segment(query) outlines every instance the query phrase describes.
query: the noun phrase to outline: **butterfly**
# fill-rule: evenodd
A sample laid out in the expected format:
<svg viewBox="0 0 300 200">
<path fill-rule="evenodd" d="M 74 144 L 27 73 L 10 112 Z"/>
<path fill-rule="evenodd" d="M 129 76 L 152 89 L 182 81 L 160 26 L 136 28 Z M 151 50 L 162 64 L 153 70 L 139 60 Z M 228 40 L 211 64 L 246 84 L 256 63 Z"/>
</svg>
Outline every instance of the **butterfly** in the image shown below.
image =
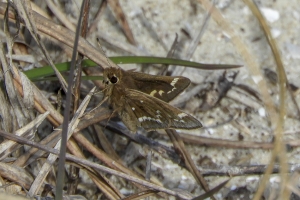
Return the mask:
<svg viewBox="0 0 300 200">
<path fill-rule="evenodd" d="M 180 76 L 173 77 L 169 76 L 162 76 L 152 75 L 131 71 L 133 70 L 126 71 L 120 68 L 115 68 L 111 67 L 104 69 L 103 75 L 103 81 L 105 85 L 104 94 L 108 99 L 108 102 L 112 107 L 115 113 L 116 111 L 123 122 L 131 132 L 136 132 L 137 127 L 142 127 L 146 130 L 167 129 L 193 129 L 202 127 L 202 124 L 194 117 L 166 103 L 173 99 L 183 91 L 190 83 L 190 79 Z"/>
</svg>

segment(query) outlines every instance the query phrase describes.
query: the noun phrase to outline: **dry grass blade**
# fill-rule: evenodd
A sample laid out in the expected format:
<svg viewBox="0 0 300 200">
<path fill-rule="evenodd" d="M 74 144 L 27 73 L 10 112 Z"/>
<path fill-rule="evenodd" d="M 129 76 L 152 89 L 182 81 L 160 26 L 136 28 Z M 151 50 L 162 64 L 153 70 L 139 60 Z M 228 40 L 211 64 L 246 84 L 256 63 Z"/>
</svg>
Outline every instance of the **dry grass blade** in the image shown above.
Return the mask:
<svg viewBox="0 0 300 200">
<path fill-rule="evenodd" d="M 100 126 L 96 125 L 94 125 L 95 131 L 96 132 L 101 145 L 101 146 L 106 153 L 111 156 L 111 158 L 121 163 L 122 163 L 122 161 L 115 151 L 109 140 L 107 138 L 103 132 Z"/>
<path fill-rule="evenodd" d="M 137 200 L 148 197 L 155 195 L 157 192 L 156 192 L 152 190 L 145 190 L 147 191 L 143 191 L 136 194 L 131 195 L 125 198 L 122 199 L 124 200 Z"/>
<path fill-rule="evenodd" d="M 212 189 L 208 192 L 204 194 L 194 198 L 191 200 L 202 200 L 206 199 L 210 197 L 214 194 L 216 193 L 226 185 L 230 180 L 231 179 L 229 179 L 225 181 L 220 184 L 214 188 Z"/>
<path fill-rule="evenodd" d="M 166 57 L 168 58 L 172 58 L 173 57 L 175 52 L 177 48 L 178 42 L 178 33 L 177 35 L 176 33 L 175 38 L 168 52 Z M 161 70 L 160 71 L 157 75 L 163 75 L 165 76 L 167 74 L 169 65 L 165 64 L 161 66 Z"/>
<path fill-rule="evenodd" d="M 147 155 L 146 166 L 145 175 L 145 179 L 149 181 L 151 176 L 151 167 L 152 155 L 152 151 L 148 151 Z"/>
<path fill-rule="evenodd" d="M 30 189 L 28 193 L 29 196 L 34 196 L 38 191 L 41 186 L 41 185 L 49 172 L 52 165 L 55 161 L 57 158 L 57 156 L 55 155 L 49 155 L 47 162 L 45 163 L 44 164 L 39 174 L 36 178 Z M 92 95 L 91 94 L 94 92 L 95 88 L 93 88 L 89 94 L 89 95 L 87 95 L 81 104 L 78 110 L 69 124 L 68 133 L 68 138 L 70 138 L 74 130 L 77 126 L 79 122 L 79 118 L 81 117 L 87 106 Z M 55 149 L 59 149 L 60 147 L 60 141 L 56 144 Z"/>
<path fill-rule="evenodd" d="M 31 108 L 27 108 L 23 100 L 20 96 L 16 91 L 14 84 L 14 78 L 17 74 L 17 70 L 16 69 L 12 63 L 8 63 L 6 57 L 4 53 L 5 50 L 3 44 L 0 49 L 0 53 L 1 67 L 0 71 L 2 78 L 3 76 L 4 81 L 5 89 L 8 97 L 7 100 L 4 93 L 2 97 L 4 101 L 8 101 L 11 103 L 7 104 L 5 102 L 3 106 L 7 106 L 7 108 L 3 108 L 1 109 L 5 112 L 2 114 L 9 114 L 6 116 L 9 116 L 8 122 L 10 122 L 10 124 L 5 124 L 4 127 L 10 131 L 14 131 L 20 127 L 22 127 L 32 120 L 33 116 L 32 110 L 29 109 Z M 7 39 L 9 40 L 9 35 Z"/>
<path fill-rule="evenodd" d="M 142 9 L 141 10 L 138 14 L 138 18 L 141 22 L 142 26 L 145 27 L 145 28 L 152 38 L 158 42 L 167 52 L 168 48 L 165 44 L 163 40 L 161 40 L 161 38 L 157 33 L 157 32 L 150 22 L 151 22 L 151 19 L 147 18 L 146 15 L 145 11 L 146 10 Z M 172 47 L 171 48 L 172 50 Z"/>
<path fill-rule="evenodd" d="M 79 122 L 78 117 L 81 117 L 86 108 L 91 96 L 91 94 L 89 98 L 85 98 L 86 102 L 82 104 L 78 110 L 77 109 L 78 103 L 78 99 L 79 83 L 80 78 L 76 77 L 77 81 L 75 83 L 77 87 L 75 89 L 75 107 L 73 108 L 73 112 L 74 116 L 70 124 L 69 124 L 71 105 L 73 95 L 74 88 L 73 88 L 75 73 L 75 67 L 77 54 L 78 44 L 78 40 L 80 35 L 82 24 L 82 20 L 83 16 L 88 0 L 82 2 L 81 6 L 80 13 L 76 29 L 76 33 L 74 41 L 71 64 L 70 67 L 70 73 L 68 77 L 68 84 L 66 100 L 66 104 L 64 112 L 64 120 L 62 126 L 62 133 L 61 140 L 59 145 L 60 151 L 58 166 L 58 170 L 56 184 L 55 199 L 60 200 L 63 196 L 63 191 L 65 176 L 65 158 L 67 141 L 71 137 L 72 133 L 77 126 Z M 79 68 L 77 75 L 81 77 L 81 68 Z M 76 171 L 72 176 L 76 177 Z M 77 61 L 80 63 L 81 58 Z M 72 190 L 72 187 L 68 188 Z"/>
<path fill-rule="evenodd" d="M 20 76 L 23 87 L 23 91 L 26 91 L 23 96 L 23 100 L 24 104 L 27 108 L 33 108 L 34 106 L 34 101 L 33 88 L 31 82 L 28 78 L 27 76 L 26 76 L 22 73 L 19 74 Z"/>
<path fill-rule="evenodd" d="M 1 129 L 8 132 L 12 131 L 14 128 L 14 124 L 12 122 L 12 118 L 10 106 L 10 102 L 6 101 L 7 99 L 7 97 L 4 91 L 0 90 L 0 103 L 1 101 L 0 112 L 2 113 L 1 117 L 3 121 L 3 123 L 1 123 Z"/>
<path fill-rule="evenodd" d="M 192 135 L 188 134 L 184 133 L 186 134 L 181 133 L 180 136 L 184 142 L 191 144 L 206 146 L 216 147 L 231 148 L 250 149 L 248 148 L 257 149 L 273 149 L 274 145 L 275 144 L 264 142 L 266 143 L 260 142 L 253 142 L 245 141 L 247 142 L 240 141 L 236 141 L 221 139 L 217 139 L 199 136 Z"/>
<path fill-rule="evenodd" d="M 82 72 L 82 61 L 84 58 L 84 54 L 80 54 L 79 52 L 78 57 L 76 64 L 77 68 L 75 69 L 76 71 L 76 73 L 74 87 L 74 100 L 73 113 L 75 113 L 79 105 L 80 95 L 80 88 Z M 87 33 L 88 17 L 89 15 L 90 1 L 85 1 L 84 3 L 82 24 L 81 31 L 81 37 L 86 38 Z"/>
<path fill-rule="evenodd" d="M 129 42 L 134 45 L 136 44 L 135 40 L 128 23 L 126 19 L 126 17 L 124 13 L 118 0 L 108 0 L 108 4 L 114 13 L 117 20 L 120 24 L 121 25 L 126 36 Z"/>
<path fill-rule="evenodd" d="M 99 21 L 104 11 L 107 6 L 107 1 L 102 1 L 97 12 L 96 16 L 94 20 L 90 25 L 87 33 L 89 35 L 94 32 L 96 31 L 97 24 Z"/>
<path fill-rule="evenodd" d="M 33 177 L 24 169 L 20 167 L 15 166 L 1 162 L 0 163 L 0 173 L 1 177 L 3 177 L 13 182 L 15 182 L 22 186 L 29 189 L 33 181 Z"/>
<path fill-rule="evenodd" d="M 53 22 L 42 17 L 35 13 L 35 17 L 38 29 L 39 30 L 45 34 L 54 38 L 70 47 L 73 47 L 73 43 L 75 36 L 74 32 L 72 32 L 54 23 Z M 86 56 L 102 67 L 105 68 L 110 66 L 119 68 L 118 67 L 118 66 L 111 61 L 108 64 L 107 57 L 104 55 L 97 49 L 85 40 L 81 38 L 79 38 L 79 42 L 78 51 Z"/>
<path fill-rule="evenodd" d="M 211 15 L 211 11 L 214 6 L 215 1 L 213 1 L 213 5 L 208 11 L 205 16 L 204 21 L 197 35 L 193 40 L 186 53 L 185 59 L 190 60 L 196 49 L 204 33 L 206 28 L 207 28 L 209 20 Z"/>
<path fill-rule="evenodd" d="M 74 104 L 72 109 L 74 114 L 78 108 L 80 101 L 81 90 L 80 84 L 81 86 L 82 66 L 82 60 L 84 59 L 84 55 L 79 53 L 76 61 L 76 65 L 77 67 L 74 72 L 75 76 L 74 87 L 72 88 L 73 92 Z M 86 38 L 87 32 L 88 18 L 89 14 L 90 2 L 89 0 L 85 0 L 83 4 L 83 10 L 81 13 L 80 18 L 82 18 L 81 30 L 78 28 L 76 32 L 77 36 L 78 35 L 80 34 L 83 38 Z M 71 183 L 68 185 L 68 189 L 67 193 L 70 194 L 75 194 L 76 192 L 79 180 L 79 170 L 81 169 L 74 167 L 76 166 L 70 166 L 69 173 L 70 174 L 69 178 Z M 74 52 L 78 50 L 77 49 L 78 43 L 77 44 L 75 40 L 74 43 Z M 60 167 L 63 169 L 65 168 L 64 164 L 62 163 Z M 71 59 L 76 59 L 75 56 Z M 62 159 L 60 159 L 61 163 Z M 63 185 L 63 183 L 60 184 Z M 74 61 L 73 64 L 75 63 Z M 61 188 L 62 190 L 62 185 Z"/>
<path fill-rule="evenodd" d="M 175 149 L 181 156 L 184 161 L 185 164 L 189 170 L 193 175 L 197 181 L 202 186 L 204 190 L 208 192 L 210 190 L 208 186 L 208 185 L 203 177 L 196 167 L 188 152 L 186 151 L 185 146 L 183 142 L 178 133 L 174 130 L 170 129 L 171 130 L 166 130 L 166 131 L 172 142 Z M 215 198 L 213 197 L 212 197 L 213 199 Z"/>
<path fill-rule="evenodd" d="M 60 10 L 60 8 L 55 5 L 52 0 L 46 0 L 47 5 L 48 7 L 59 20 L 61 23 L 65 25 L 65 27 L 66 27 L 72 31 L 74 31 L 75 33 L 76 28 L 69 20 L 67 17 L 64 13 L 64 12 Z"/>
<path fill-rule="evenodd" d="M 35 119 L 31 122 L 27 124 L 27 125 L 20 129 L 15 132 L 16 135 L 25 137 L 29 139 L 32 139 L 38 127 L 45 119 L 49 114 L 49 112 L 47 112 L 45 113 L 40 115 Z M 15 148 L 12 147 L 15 145 L 15 142 L 7 140 L 8 141 L 3 141 L 0 145 L 0 160 L 2 160 L 8 156 L 11 152 L 15 151 Z"/>
<path fill-rule="evenodd" d="M 278 122 L 275 131 L 275 147 L 272 153 L 272 158 L 275 162 L 276 157 L 278 156 L 280 161 L 281 167 L 280 174 L 281 172 L 281 183 L 282 185 L 279 199 L 282 199 L 290 195 L 288 190 L 285 186 L 288 178 L 287 173 L 287 165 L 286 152 L 284 144 L 282 140 L 284 136 L 282 135 L 285 115 L 285 96 L 286 90 L 285 92 L 287 81 L 286 76 L 283 64 L 276 43 L 273 38 L 270 30 L 267 24 L 265 19 L 259 10 L 255 3 L 249 0 L 245 0 L 245 1 L 253 13 L 258 19 L 261 25 L 274 56 L 277 66 L 277 70 L 279 73 L 279 102 L 280 104 L 279 109 L 279 113 Z M 272 169 L 274 161 L 271 161 L 272 164 L 270 164 L 266 171 L 266 176 L 264 177 L 256 194 L 253 199 L 260 199 L 265 186 Z"/>
<path fill-rule="evenodd" d="M 105 31 L 101 31 L 101 30 L 97 32 L 97 37 L 103 41 L 110 46 L 111 46 L 115 49 L 132 55 L 141 56 L 147 55 L 150 56 L 149 52 L 147 52 L 144 50 L 131 44 L 127 43 L 125 43 L 125 44 L 120 41 L 116 39 L 112 39 L 109 34 L 108 35 Z"/>
<path fill-rule="evenodd" d="M 203 176 L 226 176 L 230 175 L 232 177 L 236 176 L 255 175 L 263 175 L 267 169 L 268 165 L 256 165 L 246 166 L 240 165 L 236 165 L 234 166 L 217 166 L 213 168 L 209 168 L 201 167 L 198 169 L 202 171 Z M 293 173 L 298 171 L 300 167 L 300 164 L 291 164 L 293 165 L 289 165 L 288 170 L 289 173 Z M 274 164 L 276 165 L 273 165 L 272 173 L 275 174 L 279 172 L 280 170 L 280 165 Z"/>
<path fill-rule="evenodd" d="M 32 200 L 32 198 L 28 198 L 12 195 L 7 194 L 3 193 L 0 193 L 0 199 L 4 199 L 15 200 Z"/>
<path fill-rule="evenodd" d="M 31 8 L 30 1 L 26 0 L 17 1 L 19 0 L 15 1 L 14 2 L 14 3 L 19 14 L 22 18 L 23 19 L 27 29 L 29 30 L 32 36 L 39 45 L 40 46 L 43 53 L 49 63 L 55 72 L 55 73 L 61 84 L 65 92 L 67 92 L 67 84 L 65 80 L 60 73 L 56 68 L 49 54 L 48 53 L 46 48 L 40 39 L 37 27 L 35 23 L 35 21 L 32 9 Z"/>
</svg>

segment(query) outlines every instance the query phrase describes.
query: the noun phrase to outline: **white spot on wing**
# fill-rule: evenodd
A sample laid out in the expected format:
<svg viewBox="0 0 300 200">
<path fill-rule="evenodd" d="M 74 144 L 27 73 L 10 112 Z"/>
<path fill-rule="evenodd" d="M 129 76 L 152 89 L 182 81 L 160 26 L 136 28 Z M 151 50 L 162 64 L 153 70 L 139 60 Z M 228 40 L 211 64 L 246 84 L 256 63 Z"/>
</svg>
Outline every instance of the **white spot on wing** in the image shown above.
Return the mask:
<svg viewBox="0 0 300 200">
<path fill-rule="evenodd" d="M 184 117 L 189 116 L 185 113 L 181 113 L 177 115 L 179 116 L 178 117 L 181 119 Z"/>
<path fill-rule="evenodd" d="M 161 97 L 164 92 L 163 90 L 162 90 L 161 91 L 160 89 L 159 94 Z"/>
<path fill-rule="evenodd" d="M 154 96 L 157 92 L 157 90 L 153 90 L 150 94 L 150 96 Z"/>
<path fill-rule="evenodd" d="M 143 100 L 140 100 L 140 103 L 143 103 Z"/>
<path fill-rule="evenodd" d="M 140 117 L 137 119 L 141 122 L 148 120 L 147 119 L 147 117 L 145 116 L 141 117 Z"/>
<path fill-rule="evenodd" d="M 142 117 L 140 117 L 138 118 L 139 122 L 148 121 L 146 120 L 150 121 L 154 121 L 159 123 L 163 123 L 162 122 L 158 117 L 157 119 L 155 118 L 144 116 Z"/>
<path fill-rule="evenodd" d="M 174 78 L 172 82 L 171 81 L 170 85 L 173 86 L 172 90 L 171 90 L 167 92 L 168 94 L 172 92 L 177 89 L 175 86 L 176 83 L 178 82 L 179 78 Z"/>
<path fill-rule="evenodd" d="M 154 120 L 159 123 L 161 123 L 163 122 L 159 119 Z"/>
<path fill-rule="evenodd" d="M 174 78 L 172 82 L 169 84 L 174 87 L 175 87 L 175 85 L 179 79 L 180 78 Z"/>
<path fill-rule="evenodd" d="M 133 106 L 132 108 L 133 112 L 135 109 Z"/>
</svg>

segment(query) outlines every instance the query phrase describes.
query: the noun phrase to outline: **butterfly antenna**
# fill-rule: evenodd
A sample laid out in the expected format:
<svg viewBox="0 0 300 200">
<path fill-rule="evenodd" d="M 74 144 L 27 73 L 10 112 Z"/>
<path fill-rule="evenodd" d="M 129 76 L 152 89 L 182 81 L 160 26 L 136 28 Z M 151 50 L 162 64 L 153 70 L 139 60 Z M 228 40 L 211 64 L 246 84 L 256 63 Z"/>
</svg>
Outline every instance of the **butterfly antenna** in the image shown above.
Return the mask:
<svg viewBox="0 0 300 200">
<path fill-rule="evenodd" d="M 97 41 L 100 48 L 104 56 L 105 56 L 110 67 L 112 67 L 112 65 L 111 65 L 109 60 L 108 57 L 107 57 L 105 52 L 104 51 L 100 42 L 100 40 L 101 39 L 97 38 Z"/>
</svg>

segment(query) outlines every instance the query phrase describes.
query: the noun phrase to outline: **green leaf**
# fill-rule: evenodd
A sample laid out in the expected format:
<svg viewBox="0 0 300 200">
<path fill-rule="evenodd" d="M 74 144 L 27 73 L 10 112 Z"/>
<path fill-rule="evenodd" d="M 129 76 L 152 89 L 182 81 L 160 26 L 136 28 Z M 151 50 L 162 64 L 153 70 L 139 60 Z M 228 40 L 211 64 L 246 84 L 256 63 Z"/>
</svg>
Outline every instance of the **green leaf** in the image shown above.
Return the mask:
<svg viewBox="0 0 300 200">
<path fill-rule="evenodd" d="M 114 63 L 119 64 L 160 64 L 177 65 L 182 66 L 191 67 L 204 70 L 211 70 L 228 69 L 237 68 L 241 67 L 241 65 L 237 65 L 215 64 L 206 64 L 194 62 L 183 60 L 171 58 L 159 57 L 135 56 L 121 56 L 119 57 L 110 57 L 110 58 Z M 44 66 L 44 67 L 32 69 L 24 72 L 30 80 L 34 80 L 39 79 L 53 75 L 54 75 L 54 73 L 53 69 L 49 66 Z M 66 62 L 64 63 L 56 64 L 57 69 L 61 72 L 65 72 L 69 70 L 69 68 L 70 62 Z M 94 62 L 90 60 L 84 60 L 82 64 L 85 67 L 94 67 L 98 65 Z"/>
</svg>

